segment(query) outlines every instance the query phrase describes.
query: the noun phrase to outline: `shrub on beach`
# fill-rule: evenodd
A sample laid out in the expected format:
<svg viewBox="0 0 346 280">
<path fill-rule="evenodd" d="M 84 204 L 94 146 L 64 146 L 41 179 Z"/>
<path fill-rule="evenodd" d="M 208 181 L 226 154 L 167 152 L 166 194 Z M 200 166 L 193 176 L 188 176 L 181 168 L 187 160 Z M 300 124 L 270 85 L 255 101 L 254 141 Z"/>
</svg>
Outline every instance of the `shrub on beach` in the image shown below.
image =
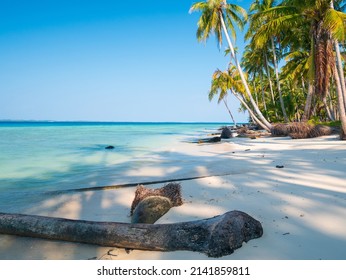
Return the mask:
<svg viewBox="0 0 346 280">
<path fill-rule="evenodd" d="M 300 137 L 300 139 L 307 138 L 309 138 L 309 132 L 311 131 L 312 127 L 310 124 L 304 122 L 298 123 L 300 122 L 289 123 L 289 136 L 293 136 L 297 138 L 294 139 L 299 139 L 296 137 Z"/>
<path fill-rule="evenodd" d="M 335 132 L 335 128 L 324 125 L 313 125 L 309 123 L 301 122 L 296 122 L 292 123 L 284 124 L 281 123 L 274 126 L 271 132 L 272 136 L 289 136 L 293 139 L 299 139 L 312 138 L 329 135 L 333 134 Z"/>
<path fill-rule="evenodd" d="M 288 136 L 289 131 L 288 130 L 288 124 L 279 123 L 275 125 L 274 125 L 272 129 L 271 130 L 271 135 L 274 136 Z"/>
<path fill-rule="evenodd" d="M 290 133 L 289 136 L 293 139 L 303 139 L 308 138 L 306 133 L 304 132 L 298 132 L 294 133 Z"/>
<path fill-rule="evenodd" d="M 308 134 L 308 137 L 311 138 L 323 136 L 330 135 L 334 132 L 333 128 L 328 126 L 322 125 L 317 125 L 313 127 Z"/>
<path fill-rule="evenodd" d="M 272 136 L 289 136 L 294 135 L 292 136 L 303 138 L 307 138 L 307 136 L 312 127 L 312 126 L 306 123 L 305 123 L 293 122 L 295 123 L 291 123 L 285 124 L 281 123 L 277 124 L 272 128 L 271 132 Z"/>
</svg>

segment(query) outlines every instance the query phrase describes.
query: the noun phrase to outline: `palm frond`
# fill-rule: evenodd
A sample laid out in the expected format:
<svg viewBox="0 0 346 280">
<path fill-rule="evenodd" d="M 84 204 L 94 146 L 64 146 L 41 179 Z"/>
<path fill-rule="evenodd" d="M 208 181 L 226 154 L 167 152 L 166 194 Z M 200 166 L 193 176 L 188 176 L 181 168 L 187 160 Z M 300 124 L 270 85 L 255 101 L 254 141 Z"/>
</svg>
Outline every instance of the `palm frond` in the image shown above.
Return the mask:
<svg viewBox="0 0 346 280">
<path fill-rule="evenodd" d="M 247 21 L 248 19 L 248 15 L 246 10 L 240 6 L 235 4 L 227 4 L 226 8 L 225 9 L 226 13 L 232 14 L 232 18 L 236 21 L 239 26 L 240 27 L 244 27 L 244 25 Z"/>
<path fill-rule="evenodd" d="M 272 20 L 262 26 L 254 36 L 253 41 L 257 47 L 263 47 L 268 41 L 269 43 L 270 38 L 279 34 L 279 32 L 284 32 L 285 30 L 289 30 L 292 28 L 299 22 L 303 23 L 304 20 L 300 14 L 291 14 L 287 15 L 272 19 Z"/>
<path fill-rule="evenodd" d="M 333 38 L 339 40 L 339 41 L 343 41 L 345 40 L 346 20 L 346 14 L 342 12 L 334 10 L 335 9 L 328 9 L 325 15 L 323 24 L 326 29 L 332 34 Z"/>
<path fill-rule="evenodd" d="M 193 4 L 192 5 L 189 10 L 189 12 L 190 14 L 197 11 L 201 11 L 205 10 L 207 6 L 206 2 L 197 2 Z"/>
</svg>

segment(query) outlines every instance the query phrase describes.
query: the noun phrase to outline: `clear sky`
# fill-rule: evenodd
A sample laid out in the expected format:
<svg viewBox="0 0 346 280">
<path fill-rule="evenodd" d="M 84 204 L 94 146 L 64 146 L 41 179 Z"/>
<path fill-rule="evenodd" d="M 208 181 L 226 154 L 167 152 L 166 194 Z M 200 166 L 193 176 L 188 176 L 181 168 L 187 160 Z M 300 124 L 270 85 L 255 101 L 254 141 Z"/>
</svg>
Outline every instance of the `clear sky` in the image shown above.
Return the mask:
<svg viewBox="0 0 346 280">
<path fill-rule="evenodd" d="M 199 13 L 189 14 L 189 8 L 196 0 L 149 0 L 145 1 L 87 0 L 0 0 L 0 119 L 33 120 L 63 120 L 128 121 L 229 122 L 230 118 L 223 104 L 218 105 L 216 101 L 210 102 L 207 97 L 212 74 L 217 68 L 225 70 L 230 60 L 217 47 L 216 41 L 213 37 L 205 44 L 198 43 L 195 37 Z M 233 98 L 229 98 L 228 102 L 238 122 L 247 121 L 247 114 L 237 112 L 239 105 Z M 250 1 L 232 1 L 246 8 Z M 243 37 L 240 33 L 236 42 L 242 49 Z"/>
</svg>

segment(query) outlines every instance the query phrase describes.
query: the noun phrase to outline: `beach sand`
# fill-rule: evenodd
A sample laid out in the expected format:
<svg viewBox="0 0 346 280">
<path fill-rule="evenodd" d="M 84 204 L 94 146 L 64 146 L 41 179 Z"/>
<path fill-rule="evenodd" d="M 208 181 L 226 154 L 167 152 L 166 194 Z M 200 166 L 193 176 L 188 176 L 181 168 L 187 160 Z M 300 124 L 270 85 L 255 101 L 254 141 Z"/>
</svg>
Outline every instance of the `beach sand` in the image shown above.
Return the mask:
<svg viewBox="0 0 346 280">
<path fill-rule="evenodd" d="M 209 177 L 181 182 L 184 205 L 173 208 L 156 223 L 169 223 L 194 220 L 212 217 L 233 210 L 239 210 L 247 213 L 262 223 L 264 233 L 262 238 L 251 240 L 233 253 L 220 259 L 239 260 L 243 259 L 286 260 L 346 259 L 346 142 L 338 140 L 336 135 L 312 139 L 294 140 L 287 138 L 265 138 L 251 139 L 237 138 L 213 144 L 195 144 L 183 143 L 168 150 L 162 150 L 155 155 L 156 163 L 139 170 L 132 170 L 127 175 L 132 176 L 134 181 L 140 182 L 145 179 L 160 180 L 201 176 Z M 186 251 L 166 252 L 139 251 L 135 250 L 127 252 L 123 249 L 4 235 L 0 235 L 0 259 L 24 260 L 57 259 L 76 259 L 80 260 L 95 259 L 131 260 L 148 259 L 181 259 L 202 260 L 211 259 L 204 254 Z M 136 187 L 118 189 L 69 193 L 49 197 L 37 205 L 28 207 L 24 214 L 46 215 L 56 217 L 102 221 L 130 222 L 129 212 Z M 180 159 L 181 164 L 177 166 L 170 163 L 172 157 Z M 147 186 L 155 189 L 163 184 Z M 276 168 L 277 164 L 284 168 Z"/>
</svg>

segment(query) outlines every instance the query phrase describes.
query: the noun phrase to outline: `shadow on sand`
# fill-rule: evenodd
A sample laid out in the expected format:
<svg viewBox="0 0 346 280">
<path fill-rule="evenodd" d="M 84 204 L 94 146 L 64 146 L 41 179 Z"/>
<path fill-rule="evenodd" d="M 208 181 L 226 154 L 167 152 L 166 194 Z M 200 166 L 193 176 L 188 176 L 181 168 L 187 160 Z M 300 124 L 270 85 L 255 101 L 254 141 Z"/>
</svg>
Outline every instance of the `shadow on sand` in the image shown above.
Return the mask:
<svg viewBox="0 0 346 280">
<path fill-rule="evenodd" d="M 64 174 L 46 174 L 46 182 L 60 180 L 62 187 L 58 193 L 35 190 L 31 192 L 20 193 L 21 184 L 29 180 L 11 182 L 17 185 L 18 198 L 22 195 L 36 196 L 31 205 L 20 205 L 20 199 L 1 206 L 0 212 L 19 210 L 23 213 L 78 219 L 105 221 L 130 222 L 129 214 L 136 187 L 125 184 L 136 184 L 148 181 L 153 188 L 162 187 L 162 183 L 157 184 L 153 182 L 176 180 L 181 182 L 184 201 L 184 206 L 173 208 L 158 222 L 168 223 L 206 218 L 232 210 L 239 210 L 245 212 L 261 222 L 265 233 L 260 239 L 251 241 L 233 254 L 222 259 L 346 259 L 346 253 L 342 248 L 346 248 L 346 225 L 345 218 L 346 200 L 345 177 L 346 163 L 339 153 L 340 142 L 329 137 L 322 140 L 312 140 L 319 145 L 326 146 L 327 150 L 313 148 L 310 141 L 297 141 L 280 138 L 264 140 L 237 139 L 227 143 L 211 145 L 193 145 L 190 150 L 156 152 L 141 162 L 132 161 L 115 166 L 108 166 L 105 153 L 104 163 L 98 164 L 97 168 L 87 164 L 69 165 L 69 172 L 78 172 L 78 170 L 90 170 L 88 176 L 77 181 L 64 177 Z M 97 246 L 35 239 L 0 235 L 0 259 L 117 259 L 119 254 L 124 258 L 125 250 L 114 248 L 104 248 Z M 174 257 L 173 253 L 137 252 L 128 253 L 126 258 L 152 259 L 169 259 Z M 201 253 L 183 252 L 180 258 L 193 259 L 207 259 Z M 104 179 L 104 169 L 114 168 L 114 177 Z M 41 183 L 41 179 L 31 178 L 32 184 Z M 321 243 L 327 244 L 328 250 L 321 250 Z M 285 168 L 279 169 L 275 166 L 280 164 Z M 326 182 L 334 182 L 326 187 Z M 286 145 L 274 148 L 281 143 Z M 118 187 L 124 184 L 126 188 Z"/>
</svg>

